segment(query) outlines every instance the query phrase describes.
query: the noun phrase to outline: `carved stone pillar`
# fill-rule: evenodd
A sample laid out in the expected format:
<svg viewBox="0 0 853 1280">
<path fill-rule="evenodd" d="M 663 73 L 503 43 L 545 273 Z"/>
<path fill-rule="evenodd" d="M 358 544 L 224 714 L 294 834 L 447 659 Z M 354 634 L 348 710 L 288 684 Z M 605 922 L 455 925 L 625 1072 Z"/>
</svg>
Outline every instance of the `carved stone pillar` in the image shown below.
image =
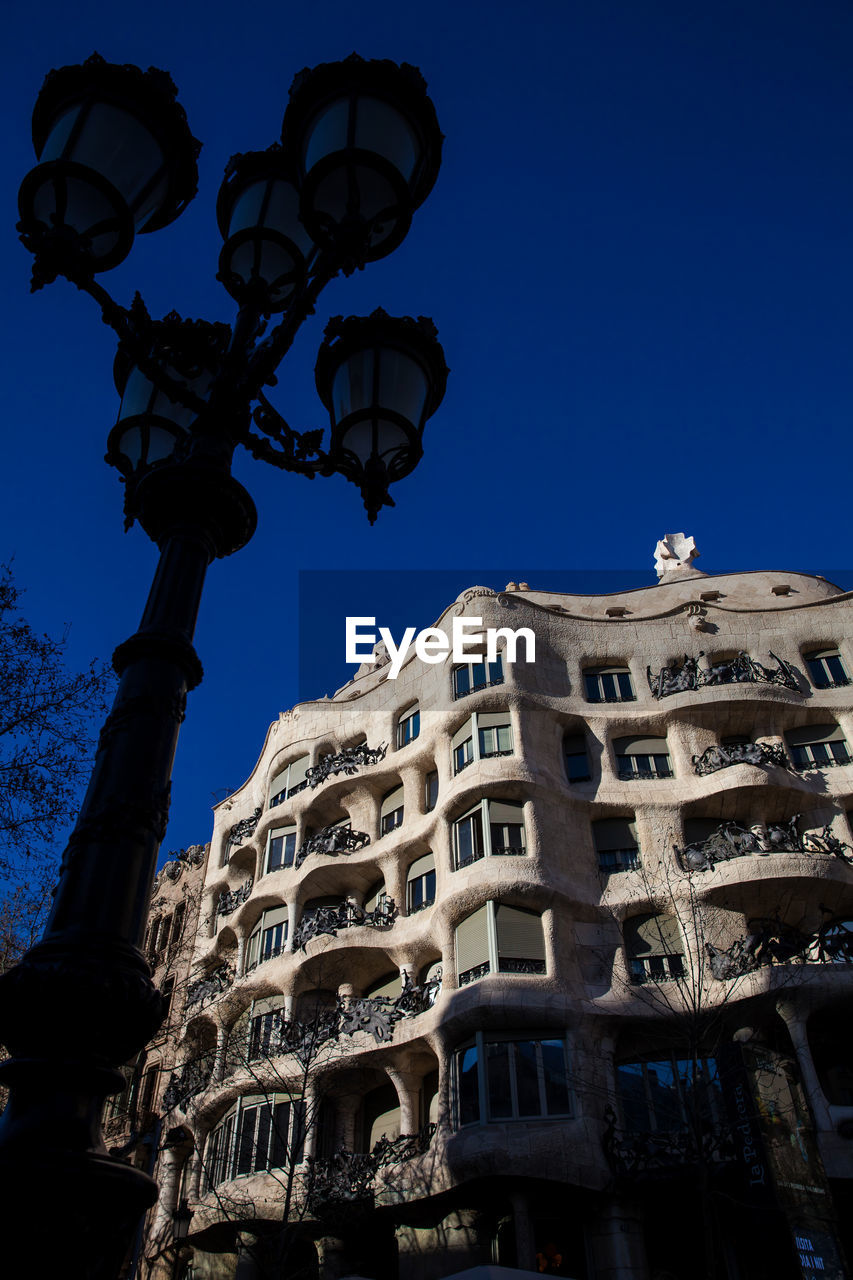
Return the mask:
<svg viewBox="0 0 853 1280">
<path fill-rule="evenodd" d="M 776 1006 L 778 1012 L 785 1022 L 795 1051 L 805 1090 L 812 1111 L 816 1130 L 833 1131 L 833 1126 L 829 1108 L 822 1090 L 812 1056 L 807 1033 L 808 1008 L 791 999 L 779 999 Z"/>
<path fill-rule="evenodd" d="M 185 1150 L 174 1147 L 167 1147 L 162 1152 L 157 1172 L 157 1179 L 160 1190 L 159 1198 L 152 1213 L 151 1233 L 154 1239 L 158 1239 L 171 1232 L 171 1215 L 178 1202 L 178 1192 L 185 1155 Z"/>
<path fill-rule="evenodd" d="M 386 1067 L 386 1072 L 396 1090 L 400 1106 L 400 1134 L 414 1134 L 420 1129 L 419 1107 L 421 1078 L 412 1072 Z"/>
</svg>

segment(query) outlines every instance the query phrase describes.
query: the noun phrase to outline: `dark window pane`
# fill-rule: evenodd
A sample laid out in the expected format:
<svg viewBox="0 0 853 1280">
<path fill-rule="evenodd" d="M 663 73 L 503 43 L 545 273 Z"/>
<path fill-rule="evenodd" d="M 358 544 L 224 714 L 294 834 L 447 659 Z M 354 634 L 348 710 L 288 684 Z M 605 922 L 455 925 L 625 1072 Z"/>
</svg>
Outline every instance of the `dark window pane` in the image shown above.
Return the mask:
<svg viewBox="0 0 853 1280">
<path fill-rule="evenodd" d="M 269 1104 L 265 1104 L 258 1109 L 258 1129 L 256 1137 L 256 1146 L 254 1164 L 255 1172 L 269 1168 L 269 1142 L 271 1122 L 271 1108 Z"/>
<path fill-rule="evenodd" d="M 623 1064 L 617 1067 L 617 1084 L 624 1122 L 627 1129 L 632 1132 L 645 1131 L 651 1128 L 646 1097 L 643 1066 L 639 1064 Z"/>
<path fill-rule="evenodd" d="M 504 1043 L 486 1045 L 486 1056 L 489 1098 L 489 1119 L 507 1118 L 512 1116 L 512 1104 L 509 1071 L 509 1050 L 512 1045 Z"/>
<path fill-rule="evenodd" d="M 236 1176 L 252 1172 L 255 1147 L 255 1131 L 258 1108 L 254 1107 L 245 1110 L 241 1113 L 237 1155 Z"/>
<path fill-rule="evenodd" d="M 288 1131 L 290 1112 L 290 1104 L 285 1102 L 275 1104 L 273 1118 L 272 1148 L 269 1168 L 280 1168 L 286 1166 L 288 1162 Z"/>
<path fill-rule="evenodd" d="M 588 760 L 585 752 L 581 754 L 567 754 L 565 758 L 567 775 L 570 782 L 588 780 L 590 776 Z"/>
<path fill-rule="evenodd" d="M 564 1046 L 562 1040 L 550 1040 L 541 1042 L 541 1049 L 547 1113 L 551 1115 L 567 1114 L 570 1110 Z"/>
<path fill-rule="evenodd" d="M 670 1131 L 684 1128 L 684 1119 L 674 1067 L 672 1061 L 659 1061 L 646 1064 L 646 1070 L 648 1089 L 655 1126 L 659 1130 Z"/>
<path fill-rule="evenodd" d="M 539 1093 L 539 1082 L 537 1062 L 537 1041 L 522 1041 L 514 1043 L 516 1083 L 519 1116 L 534 1116 L 541 1114 L 541 1105 Z"/>
<path fill-rule="evenodd" d="M 457 696 L 470 692 L 471 686 L 469 671 L 467 666 L 457 668 L 454 672 L 454 685 Z"/>
<path fill-rule="evenodd" d="M 479 1089 L 476 1048 L 472 1047 L 457 1055 L 459 1099 L 459 1115 L 460 1125 L 478 1122 L 480 1118 Z"/>
<path fill-rule="evenodd" d="M 601 700 L 598 677 L 595 675 L 588 675 L 584 676 L 587 700 L 591 702 L 598 702 Z"/>
</svg>

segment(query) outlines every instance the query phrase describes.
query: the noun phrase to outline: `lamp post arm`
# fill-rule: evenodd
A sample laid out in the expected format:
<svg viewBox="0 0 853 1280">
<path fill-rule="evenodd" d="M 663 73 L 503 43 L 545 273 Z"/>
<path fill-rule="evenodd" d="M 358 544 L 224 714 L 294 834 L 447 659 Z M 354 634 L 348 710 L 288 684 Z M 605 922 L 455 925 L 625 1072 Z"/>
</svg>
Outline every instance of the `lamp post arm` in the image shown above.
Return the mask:
<svg viewBox="0 0 853 1280">
<path fill-rule="evenodd" d="M 300 327 L 308 317 L 314 314 L 317 300 L 324 287 L 338 274 L 340 269 L 331 254 L 321 253 L 316 260 L 312 273 L 302 287 L 295 295 L 281 321 L 256 347 L 248 361 L 247 387 L 253 400 L 264 385 L 276 385 L 275 371 L 289 350 Z"/>
</svg>

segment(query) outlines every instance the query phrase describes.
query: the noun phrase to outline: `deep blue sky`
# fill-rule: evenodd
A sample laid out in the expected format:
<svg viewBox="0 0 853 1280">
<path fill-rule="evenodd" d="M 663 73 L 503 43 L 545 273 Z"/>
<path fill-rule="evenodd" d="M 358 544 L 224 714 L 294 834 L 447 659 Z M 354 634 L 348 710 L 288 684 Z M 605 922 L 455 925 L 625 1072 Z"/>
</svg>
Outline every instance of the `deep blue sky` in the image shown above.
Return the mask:
<svg viewBox="0 0 853 1280">
<path fill-rule="evenodd" d="M 29 113 L 45 72 L 98 51 L 111 60 L 160 65 L 173 72 L 194 133 L 204 141 L 199 197 L 173 227 L 139 239 L 128 262 L 102 279 L 126 303 L 139 286 L 152 311 L 229 320 L 232 304 L 214 276 L 220 246 L 213 209 L 223 167 L 231 152 L 266 146 L 278 133 L 291 76 L 304 66 L 358 52 L 420 64 L 447 136 L 442 174 L 403 246 L 391 257 L 329 287 L 283 368 L 276 401 L 295 426 L 322 425 L 325 416 L 313 389 L 313 359 L 328 315 L 374 309 L 434 316 L 452 370 L 445 403 L 427 428 L 425 460 L 371 530 L 352 486 L 337 478 L 310 483 L 241 458 L 237 471 L 259 503 L 260 531 L 244 553 L 212 567 L 197 637 L 207 679 L 192 696 L 175 773 L 168 848 L 209 838 L 211 795 L 240 784 L 253 766 L 269 721 L 297 698 L 297 572 L 304 569 L 459 569 L 478 564 L 507 564 L 507 575 L 543 588 L 551 568 L 651 570 L 654 544 L 664 532 L 683 530 L 697 537 L 703 569 L 803 568 L 826 572 L 851 562 L 848 514 L 853 308 L 853 10 L 840 0 L 550 0 L 521 5 L 501 0 L 247 5 L 150 0 L 143 6 L 46 0 L 39 7 L 8 0 L 4 10 L 2 307 L 6 363 L 1 558 L 12 556 L 32 620 L 54 633 L 71 622 L 74 658 L 105 655 L 136 626 L 155 557 L 140 530 L 121 534 L 120 486 L 101 458 L 118 403 L 110 380 L 114 343 L 88 299 L 63 282 L 30 297 L 28 256 L 15 239 L 15 191 L 32 162 Z M 340 684 L 338 664 L 316 693 Z"/>
</svg>

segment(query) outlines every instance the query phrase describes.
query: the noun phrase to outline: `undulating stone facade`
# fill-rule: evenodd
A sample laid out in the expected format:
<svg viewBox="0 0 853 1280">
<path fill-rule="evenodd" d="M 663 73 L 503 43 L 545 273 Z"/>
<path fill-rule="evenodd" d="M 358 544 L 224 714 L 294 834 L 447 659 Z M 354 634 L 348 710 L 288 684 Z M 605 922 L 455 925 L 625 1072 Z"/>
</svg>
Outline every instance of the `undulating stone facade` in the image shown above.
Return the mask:
<svg viewBox="0 0 853 1280">
<path fill-rule="evenodd" d="M 474 634 L 469 663 L 407 661 L 395 681 L 381 659 L 328 699 L 300 704 L 272 723 L 252 777 L 216 810 L 192 963 L 184 982 L 175 1068 L 159 1093 L 162 1198 L 149 1223 L 147 1255 L 154 1274 L 217 1277 L 365 1275 L 380 1280 L 433 1280 L 486 1263 L 590 1280 L 758 1280 L 841 1274 L 853 1202 L 853 932 L 853 714 L 851 597 L 823 579 L 796 573 L 699 574 L 689 542 L 677 535 L 658 545 L 659 584 L 608 596 L 558 595 L 520 585 L 466 590 L 435 625 L 447 632 L 455 616 L 479 617 L 487 628 L 532 629 L 537 653 L 477 662 L 485 641 Z M 173 1242 L 171 1212 L 185 1201 L 192 1215 L 184 1242 Z"/>
</svg>

